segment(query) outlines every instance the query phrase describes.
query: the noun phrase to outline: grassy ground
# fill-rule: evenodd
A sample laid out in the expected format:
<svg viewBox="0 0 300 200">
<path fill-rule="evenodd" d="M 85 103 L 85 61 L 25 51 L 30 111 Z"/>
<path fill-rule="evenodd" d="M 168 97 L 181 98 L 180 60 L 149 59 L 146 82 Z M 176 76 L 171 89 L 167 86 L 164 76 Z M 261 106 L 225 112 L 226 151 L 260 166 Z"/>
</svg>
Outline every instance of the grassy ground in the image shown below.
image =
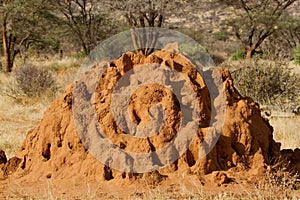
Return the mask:
<svg viewBox="0 0 300 200">
<path fill-rule="evenodd" d="M 7 98 L 5 96 L 1 96 L 0 99 L 0 149 L 3 149 L 6 153 L 8 157 L 12 157 L 17 149 L 25 138 L 27 132 L 36 126 L 41 118 L 43 113 L 47 107 L 47 103 L 39 103 L 32 105 L 27 105 L 25 106 L 16 104 L 12 102 Z"/>
<path fill-rule="evenodd" d="M 111 199 L 154 200 L 164 200 L 168 199 L 173 200 L 181 199 L 190 200 L 202 199 L 217 200 L 236 200 L 240 199 L 259 200 L 264 200 L 299 199 L 300 195 L 300 191 L 292 188 L 291 186 L 282 182 L 274 183 L 274 176 L 267 177 L 263 180 L 261 180 L 256 184 L 244 183 L 237 182 L 219 186 L 214 183 L 207 183 L 204 185 L 200 184 L 197 175 L 186 177 L 180 176 L 170 177 L 170 180 L 164 181 L 157 185 L 150 184 L 142 180 L 138 183 L 123 185 L 116 185 L 116 182 L 105 182 L 103 184 L 87 180 L 82 181 L 81 183 L 69 182 L 69 183 L 74 189 L 73 193 L 59 193 L 54 183 L 49 179 L 43 183 L 45 189 L 37 195 L 36 195 L 34 199 L 105 199 L 113 200 Z M 6 199 L 33 199 L 32 194 L 28 193 L 28 190 L 23 189 L 13 193 Z M 37 188 L 40 183 L 32 183 L 33 187 Z M 293 179 L 286 175 L 283 179 Z"/>
</svg>

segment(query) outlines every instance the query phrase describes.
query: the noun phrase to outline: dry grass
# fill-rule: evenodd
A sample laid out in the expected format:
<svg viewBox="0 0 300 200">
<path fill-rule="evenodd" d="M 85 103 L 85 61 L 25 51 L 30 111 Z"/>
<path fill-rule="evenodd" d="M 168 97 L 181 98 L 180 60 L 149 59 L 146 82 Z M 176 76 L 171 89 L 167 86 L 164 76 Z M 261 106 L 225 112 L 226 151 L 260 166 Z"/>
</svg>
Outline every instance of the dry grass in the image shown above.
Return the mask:
<svg viewBox="0 0 300 200">
<path fill-rule="evenodd" d="M 67 66 L 71 66 L 75 63 L 79 62 L 72 59 L 66 59 L 57 61 L 54 60 L 48 63 L 46 61 L 42 61 L 39 63 L 35 61 L 37 65 L 46 66 L 50 68 L 55 65 L 58 72 L 56 72 L 56 82 L 58 86 L 59 90 L 54 95 L 53 93 L 41 96 L 42 97 L 28 99 L 28 97 L 24 97 L 24 101 L 20 101 L 16 102 L 15 99 L 8 97 L 4 92 L 6 87 L 12 84 L 13 81 L 11 76 L 0 72 L 0 92 L 2 93 L 0 97 L 0 149 L 3 149 L 5 151 L 8 158 L 12 157 L 25 138 L 28 131 L 35 127 L 38 123 L 42 117 L 44 112 L 53 100 L 59 96 L 74 79 L 77 71 L 77 67 L 73 67 L 66 69 Z"/>
<path fill-rule="evenodd" d="M 282 146 L 280 147 L 283 149 L 291 149 L 300 148 L 300 116 L 297 116 L 293 117 L 284 117 L 286 118 L 280 117 L 272 117 L 270 120 L 270 124 L 273 126 L 274 130 L 274 139 L 277 141 L 281 142 Z"/>
<path fill-rule="evenodd" d="M 16 66 L 20 66 L 24 64 L 25 63 L 29 63 L 38 66 L 42 66 L 49 69 L 56 71 L 68 69 L 74 67 L 80 67 L 81 63 L 83 62 L 84 58 L 79 58 L 72 56 L 68 56 L 61 58 L 58 57 L 58 56 L 54 56 L 49 58 L 47 57 L 31 57 L 26 59 L 25 61 L 19 58 L 16 61 Z"/>
<path fill-rule="evenodd" d="M 185 184 L 172 185 L 166 189 L 162 189 L 160 186 L 153 189 L 149 189 L 146 193 L 136 193 L 131 196 L 131 199 L 141 200 L 142 199 L 153 200 L 176 199 L 184 199 L 188 200 L 197 199 L 224 200 L 252 199 L 266 200 L 267 199 L 273 200 L 286 199 L 299 199 L 300 195 L 300 191 L 290 185 L 294 183 L 299 185 L 298 180 L 294 177 L 288 173 L 284 173 L 280 170 L 274 173 L 269 172 L 264 179 L 258 180 L 256 184 L 245 185 L 239 183 L 235 183 L 235 185 L 228 185 L 222 189 L 215 186 L 216 188 L 211 187 L 209 188 L 202 186 L 198 184 L 194 184 L 194 186 L 192 190 L 188 188 Z M 283 174 L 279 181 L 278 174 Z"/>
<path fill-rule="evenodd" d="M 282 189 L 282 187 L 275 186 L 271 181 L 269 182 L 262 183 L 256 186 L 256 188 L 247 190 L 243 185 L 240 185 L 240 191 L 238 191 L 227 189 L 227 191 L 219 192 L 206 191 L 200 187 L 198 192 L 194 192 L 187 190 L 184 186 L 180 188 L 178 192 L 174 192 L 170 193 L 157 189 L 151 192 L 145 194 L 141 197 L 137 197 L 136 199 L 160 200 L 167 199 L 185 199 L 189 200 L 196 199 L 224 200 L 225 200 L 254 199 L 264 200 L 268 199 L 272 200 L 291 199 L 299 199 L 299 191 L 286 188 Z"/>
<path fill-rule="evenodd" d="M 36 103 L 32 105 L 22 105 L 14 103 L 12 100 L 5 96 L 1 96 L 0 99 L 0 149 L 3 149 L 6 153 L 8 157 L 12 157 L 19 146 L 24 139 L 27 132 L 31 129 L 35 127 L 40 119 L 48 104 L 46 102 Z"/>
<path fill-rule="evenodd" d="M 182 176 L 176 178 L 175 182 L 171 182 L 168 180 L 155 185 L 144 182 L 140 182 L 134 186 L 130 184 L 127 185 L 127 189 L 125 189 L 126 185 L 121 184 L 121 188 L 113 183 L 108 182 L 104 183 L 91 181 L 83 179 L 81 183 L 69 182 L 70 186 L 72 192 L 61 193 L 60 186 L 56 186 L 54 182 L 50 179 L 45 180 L 42 182 L 35 183 L 35 187 L 39 188 L 40 194 L 33 193 L 35 196 L 29 193 L 27 189 L 23 188 L 15 191 L 6 199 L 79 199 L 118 199 L 147 200 L 162 200 L 169 199 L 175 200 L 179 199 L 192 200 L 200 199 L 219 200 L 237 200 L 241 199 L 276 200 L 284 199 L 291 200 L 300 198 L 299 184 L 299 180 L 280 169 L 275 169 L 278 171 L 270 171 L 264 176 L 259 176 L 254 182 L 246 184 L 239 181 L 224 185 L 219 187 L 215 184 L 208 182 L 208 185 L 202 185 L 194 178 Z M 102 185 L 106 185 L 111 184 L 108 188 Z M 293 187 L 296 184 L 298 188 Z"/>
</svg>

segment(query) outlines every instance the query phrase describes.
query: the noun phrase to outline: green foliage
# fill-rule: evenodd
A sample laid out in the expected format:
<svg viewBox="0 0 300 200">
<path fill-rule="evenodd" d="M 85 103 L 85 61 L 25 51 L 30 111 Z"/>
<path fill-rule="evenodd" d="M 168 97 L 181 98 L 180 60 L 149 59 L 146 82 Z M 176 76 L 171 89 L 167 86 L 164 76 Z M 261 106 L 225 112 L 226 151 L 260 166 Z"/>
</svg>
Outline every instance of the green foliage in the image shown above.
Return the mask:
<svg viewBox="0 0 300 200">
<path fill-rule="evenodd" d="M 232 29 L 237 39 L 241 42 L 242 46 L 246 49 L 251 49 L 255 50 L 260 47 L 263 42 L 278 30 L 282 29 L 281 24 L 284 24 L 287 20 L 283 17 L 288 13 L 287 10 L 296 0 L 283 0 L 279 2 L 278 0 L 261 0 L 251 1 L 239 0 L 235 1 L 229 0 L 215 0 L 218 2 L 226 5 L 234 7 L 233 13 L 235 16 L 229 19 L 225 20 L 226 26 Z"/>
<path fill-rule="evenodd" d="M 78 51 L 75 55 L 74 57 L 77 59 L 82 59 L 86 57 L 86 53 L 83 51 Z"/>
<path fill-rule="evenodd" d="M 236 61 L 241 59 L 245 59 L 246 57 L 246 51 L 244 50 L 237 50 L 234 54 L 231 59 L 232 61 Z"/>
<path fill-rule="evenodd" d="M 184 44 L 180 46 L 180 50 L 185 53 L 186 53 L 190 56 L 193 57 L 193 58 L 198 56 L 199 54 L 206 53 L 208 52 L 207 48 L 204 47 L 199 45 L 195 46 L 187 45 Z"/>
<path fill-rule="evenodd" d="M 220 57 L 215 55 L 210 55 L 208 50 L 207 48 L 200 45 L 182 44 L 179 47 L 179 51 L 184 54 L 196 64 L 202 67 L 211 67 L 216 65 L 214 64 L 219 64 L 223 62 L 223 58 Z"/>
<path fill-rule="evenodd" d="M 51 11 L 41 2 L 34 1 L 30 0 L 27 1 L 23 0 L 18 0 L 14 1 L 11 1 L 3 6 L 0 11 L 3 16 L 1 20 L 2 22 L 6 22 L 8 26 L 8 32 L 17 38 L 16 39 L 15 43 L 22 46 L 18 47 L 25 50 L 32 46 L 40 47 L 40 49 L 46 48 L 53 45 L 53 46 L 57 45 L 57 39 L 59 38 L 54 38 L 52 33 L 58 23 L 58 19 L 55 15 L 51 14 Z"/>
<path fill-rule="evenodd" d="M 11 88 L 10 94 L 15 95 L 24 95 L 28 97 L 39 97 L 47 93 L 48 92 L 55 92 L 57 89 L 54 76 L 53 75 L 48 69 L 28 64 L 26 64 L 16 69 L 13 75 L 15 80 L 15 86 Z"/>
<path fill-rule="evenodd" d="M 211 61 L 208 52 L 207 48 L 204 47 L 199 45 L 194 46 L 183 44 L 179 46 L 180 50 L 180 51 L 184 53 L 190 57 L 192 59 L 198 64 L 205 65 Z"/>
<path fill-rule="evenodd" d="M 6 72 L 11 72 L 13 67 L 16 56 L 20 54 L 26 57 L 26 53 L 31 51 L 36 50 L 40 52 L 51 51 L 56 50 L 59 44 L 59 37 L 54 32 L 58 24 L 58 17 L 51 12 L 45 1 L 25 0 L 15 0 L 13 1 L 8 0 L 0 2 L 0 23 L 2 27 L 2 41 L 3 51 L 5 58 L 5 68 L 4 66 Z"/>
<path fill-rule="evenodd" d="M 110 13 L 105 11 L 107 9 L 102 2 L 96 0 L 82 1 L 71 0 L 67 1 L 62 1 L 50 0 L 48 4 L 52 6 L 52 10 L 57 16 L 61 16 L 60 19 L 61 25 L 60 27 L 66 35 L 67 39 L 77 48 L 84 52 L 85 56 L 89 54 L 97 45 L 101 41 L 111 35 L 109 34 L 114 34 L 116 30 L 116 20 L 111 17 Z"/>
<path fill-rule="evenodd" d="M 219 31 L 215 33 L 214 34 L 214 38 L 217 40 L 223 41 L 227 41 L 229 38 L 228 32 L 224 31 Z"/>
<path fill-rule="evenodd" d="M 295 58 L 294 53 L 295 52 L 297 48 L 297 43 L 299 46 L 300 42 L 300 18 L 295 17 L 292 12 L 285 16 L 284 15 L 285 21 L 280 24 L 281 29 L 277 31 L 271 36 L 267 40 L 262 46 L 263 49 L 266 53 L 269 59 L 273 59 L 271 60 L 278 59 L 276 60 L 283 59 L 290 60 L 294 58 Z"/>
<path fill-rule="evenodd" d="M 298 45 L 294 50 L 294 60 L 295 64 L 300 65 L 300 45 Z"/>
<path fill-rule="evenodd" d="M 300 105 L 300 75 L 291 73 L 291 69 L 280 63 L 265 63 L 254 61 L 254 62 L 246 64 L 242 67 L 232 73 L 235 83 L 235 85 L 241 93 L 243 95 L 252 97 L 256 101 L 262 104 L 265 104 L 283 107 L 296 105 Z"/>
</svg>

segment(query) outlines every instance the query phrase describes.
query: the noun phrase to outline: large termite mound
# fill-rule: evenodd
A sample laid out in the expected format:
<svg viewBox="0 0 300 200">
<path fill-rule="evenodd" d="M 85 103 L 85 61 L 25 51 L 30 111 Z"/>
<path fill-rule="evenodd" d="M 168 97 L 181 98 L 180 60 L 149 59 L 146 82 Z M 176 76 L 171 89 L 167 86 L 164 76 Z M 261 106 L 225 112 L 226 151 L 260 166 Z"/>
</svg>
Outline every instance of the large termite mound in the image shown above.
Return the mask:
<svg viewBox="0 0 300 200">
<path fill-rule="evenodd" d="M 106 63 L 107 68 L 104 74 L 100 77 L 95 91 L 90 91 L 88 84 L 82 87 L 85 91 L 87 99 L 93 98 L 96 113 L 99 125 L 109 138 L 117 147 L 130 152 L 150 152 L 163 147 L 175 136 L 178 129 L 181 116 L 180 105 L 170 89 L 156 84 L 142 86 L 132 94 L 128 111 L 134 123 L 141 125 L 150 123 L 149 108 L 155 104 L 160 103 L 164 108 L 166 112 L 165 124 L 159 133 L 147 138 L 130 137 L 117 127 L 111 109 L 111 93 L 118 82 L 129 70 L 141 67 L 146 64 L 162 64 L 181 73 L 190 84 L 197 95 L 201 117 L 197 133 L 187 151 L 173 163 L 159 170 L 162 175 L 182 170 L 187 170 L 193 173 L 205 174 L 220 170 L 236 169 L 237 171 L 262 168 L 265 164 L 270 164 L 271 159 L 280 155 L 280 145 L 273 140 L 272 128 L 266 120 L 261 117 L 259 105 L 250 98 L 242 97 L 234 87 L 230 74 L 227 70 L 214 69 L 211 73 L 219 73 L 223 82 L 226 96 L 225 100 L 226 108 L 225 121 L 222 133 L 215 147 L 203 158 L 199 158 L 199 150 L 203 144 L 212 115 L 211 100 L 207 85 L 204 79 L 195 68 L 193 63 L 183 55 L 165 50 L 161 50 L 148 56 L 132 53 L 127 53 L 111 63 Z M 72 108 L 74 83 L 65 92 L 60 98 L 52 103 L 45 113 L 38 127 L 29 132 L 25 140 L 12 161 L 6 161 L 2 152 L 0 157 L 1 174 L 6 177 L 10 175 L 27 178 L 34 180 L 48 178 L 54 178 L 65 179 L 77 177 L 95 177 L 100 180 L 125 179 L 143 175 L 120 172 L 110 168 L 97 160 L 88 152 L 78 134 Z M 103 64 L 97 64 L 84 74 L 87 80 L 95 79 L 98 67 Z M 84 101 L 85 97 L 80 99 Z"/>
</svg>

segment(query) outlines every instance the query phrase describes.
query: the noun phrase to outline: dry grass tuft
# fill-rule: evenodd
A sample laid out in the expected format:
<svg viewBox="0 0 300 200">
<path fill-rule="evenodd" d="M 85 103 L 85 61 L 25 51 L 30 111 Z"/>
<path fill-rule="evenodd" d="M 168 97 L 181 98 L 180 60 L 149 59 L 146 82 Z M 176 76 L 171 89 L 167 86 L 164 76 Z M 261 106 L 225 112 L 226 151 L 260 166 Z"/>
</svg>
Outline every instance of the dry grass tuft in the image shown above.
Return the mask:
<svg viewBox="0 0 300 200">
<path fill-rule="evenodd" d="M 42 117 L 42 115 L 49 103 L 43 102 L 36 103 L 32 105 L 24 105 L 15 103 L 10 99 L 5 96 L 1 96 L 0 99 L 0 149 L 4 150 L 9 158 L 13 156 L 15 152 L 18 148 L 23 140 L 25 139 L 26 133 L 37 125 L 39 121 Z"/>
<path fill-rule="evenodd" d="M 83 62 L 84 60 L 84 58 L 68 57 L 63 57 L 65 58 L 57 59 L 46 59 L 37 61 L 33 61 L 32 60 L 33 64 L 38 64 L 43 66 L 51 70 L 57 71 L 70 69 L 71 68 L 79 68 Z"/>
</svg>

